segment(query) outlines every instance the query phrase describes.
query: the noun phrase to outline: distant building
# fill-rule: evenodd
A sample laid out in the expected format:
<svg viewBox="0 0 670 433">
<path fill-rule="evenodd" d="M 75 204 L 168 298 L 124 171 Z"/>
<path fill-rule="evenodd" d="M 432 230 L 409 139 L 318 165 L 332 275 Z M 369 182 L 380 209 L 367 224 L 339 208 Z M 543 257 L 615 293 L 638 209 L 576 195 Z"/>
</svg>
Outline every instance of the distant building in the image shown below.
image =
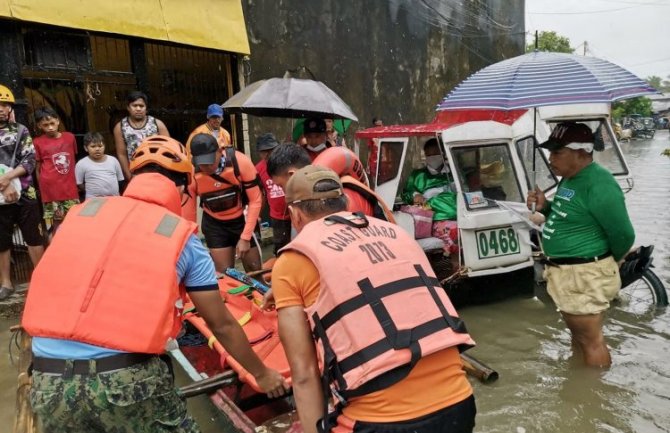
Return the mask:
<svg viewBox="0 0 670 433">
<path fill-rule="evenodd" d="M 666 115 L 670 113 L 670 93 L 665 93 L 661 94 L 648 96 L 652 101 L 652 113 L 656 115 Z"/>
</svg>

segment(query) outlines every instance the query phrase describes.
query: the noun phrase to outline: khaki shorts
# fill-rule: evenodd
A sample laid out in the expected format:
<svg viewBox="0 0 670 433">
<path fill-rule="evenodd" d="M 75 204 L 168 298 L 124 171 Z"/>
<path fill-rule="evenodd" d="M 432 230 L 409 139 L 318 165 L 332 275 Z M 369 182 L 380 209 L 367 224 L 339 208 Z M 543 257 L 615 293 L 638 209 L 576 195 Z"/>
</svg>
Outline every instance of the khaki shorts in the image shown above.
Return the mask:
<svg viewBox="0 0 670 433">
<path fill-rule="evenodd" d="M 561 312 L 576 315 L 596 314 L 604 311 L 609 308 L 610 301 L 614 299 L 620 290 L 621 284 L 617 263 L 611 256 L 604 259 L 589 263 L 574 265 L 546 266 L 544 273 L 548 292 Z"/>
</svg>

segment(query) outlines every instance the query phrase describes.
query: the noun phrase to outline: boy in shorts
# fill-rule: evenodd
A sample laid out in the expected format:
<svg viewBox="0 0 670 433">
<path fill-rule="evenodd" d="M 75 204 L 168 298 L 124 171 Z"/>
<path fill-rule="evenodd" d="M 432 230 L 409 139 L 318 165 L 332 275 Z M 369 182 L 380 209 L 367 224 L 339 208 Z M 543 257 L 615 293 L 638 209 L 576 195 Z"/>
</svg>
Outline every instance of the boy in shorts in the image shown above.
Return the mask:
<svg viewBox="0 0 670 433">
<path fill-rule="evenodd" d="M 89 132 L 84 137 L 84 147 L 89 156 L 76 163 L 75 173 L 76 183 L 80 190 L 85 191 L 85 198 L 111 196 L 119 196 L 120 186 L 124 179 L 123 173 L 119 162 L 115 157 L 105 154 L 105 146 L 102 135 L 97 132 Z"/>
<path fill-rule="evenodd" d="M 51 222 L 51 234 L 56 230 L 71 207 L 79 203 L 79 196 L 75 181 L 74 168 L 77 146 L 74 135 L 69 132 L 59 131 L 60 121 L 57 113 L 49 107 L 44 107 L 36 110 L 34 114 L 37 127 L 41 134 L 34 139 L 36 167 L 41 198 L 44 210 L 43 217 L 47 222 Z"/>
</svg>

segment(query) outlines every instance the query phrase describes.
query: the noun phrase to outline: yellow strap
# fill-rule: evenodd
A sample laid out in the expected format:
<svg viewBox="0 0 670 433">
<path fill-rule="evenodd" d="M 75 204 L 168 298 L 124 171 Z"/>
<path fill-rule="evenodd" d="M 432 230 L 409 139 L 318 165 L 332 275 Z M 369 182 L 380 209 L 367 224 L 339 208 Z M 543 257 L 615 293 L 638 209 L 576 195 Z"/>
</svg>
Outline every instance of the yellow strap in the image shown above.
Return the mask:
<svg viewBox="0 0 670 433">
<path fill-rule="evenodd" d="M 248 323 L 251 319 L 251 314 L 250 312 L 246 312 L 239 320 L 238 318 L 238 324 L 239 322 L 240 326 L 243 326 Z"/>
<path fill-rule="evenodd" d="M 213 349 L 213 346 L 216 341 L 217 343 L 217 338 L 213 335 L 209 338 L 208 343 L 208 345 L 210 349 Z"/>
</svg>

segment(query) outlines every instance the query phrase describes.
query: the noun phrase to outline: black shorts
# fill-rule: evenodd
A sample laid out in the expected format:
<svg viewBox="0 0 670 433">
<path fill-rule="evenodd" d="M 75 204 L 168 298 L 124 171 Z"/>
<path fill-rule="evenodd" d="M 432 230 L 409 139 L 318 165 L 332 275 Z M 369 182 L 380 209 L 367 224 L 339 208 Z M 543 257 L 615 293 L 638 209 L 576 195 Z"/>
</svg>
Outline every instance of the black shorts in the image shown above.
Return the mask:
<svg viewBox="0 0 670 433">
<path fill-rule="evenodd" d="M 354 423 L 353 433 L 470 433 L 474 430 L 475 422 L 476 408 L 474 396 L 470 396 L 461 402 L 414 420 L 396 422 L 392 423 L 373 423 L 357 421 Z"/>
<path fill-rule="evenodd" d="M 42 218 L 38 201 L 37 200 L 25 199 L 21 198 L 17 203 L 5 205 L 0 205 L 0 253 L 8 250 L 12 247 L 14 228 L 16 224 L 19 227 L 24 241 L 28 246 L 37 246 L 44 245 L 44 236 L 42 230 Z"/>
<path fill-rule="evenodd" d="M 234 219 L 225 221 L 216 219 L 205 212 L 203 212 L 201 227 L 203 233 L 208 247 L 213 249 L 235 247 L 239 241 L 245 225 L 245 220 L 244 215 Z M 251 247 L 257 246 L 255 237 L 251 237 Z"/>
</svg>

